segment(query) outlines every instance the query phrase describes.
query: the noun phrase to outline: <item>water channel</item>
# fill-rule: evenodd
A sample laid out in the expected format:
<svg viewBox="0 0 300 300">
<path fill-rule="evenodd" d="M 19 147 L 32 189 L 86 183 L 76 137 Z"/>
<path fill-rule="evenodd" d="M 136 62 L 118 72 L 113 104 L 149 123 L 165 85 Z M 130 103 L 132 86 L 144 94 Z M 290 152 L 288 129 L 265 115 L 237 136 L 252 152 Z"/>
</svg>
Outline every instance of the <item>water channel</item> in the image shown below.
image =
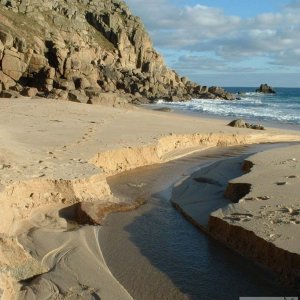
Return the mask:
<svg viewBox="0 0 300 300">
<path fill-rule="evenodd" d="M 169 299 L 175 300 L 186 299 L 204 300 L 212 299 L 216 300 L 237 299 L 241 296 L 295 296 L 295 291 L 280 284 L 278 278 L 266 270 L 222 245 L 197 229 L 187 221 L 174 209 L 169 201 L 173 184 L 181 178 L 196 171 L 203 166 L 221 159 L 227 159 L 238 156 L 246 157 L 253 153 L 276 147 L 285 147 L 287 143 L 246 146 L 240 146 L 209 149 L 167 163 L 140 168 L 111 177 L 108 181 L 113 192 L 117 195 L 126 199 L 138 197 L 144 197 L 147 203 L 135 211 L 111 214 L 106 220 L 99 236 L 101 248 L 108 266 L 117 279 L 136 300 Z"/>
</svg>

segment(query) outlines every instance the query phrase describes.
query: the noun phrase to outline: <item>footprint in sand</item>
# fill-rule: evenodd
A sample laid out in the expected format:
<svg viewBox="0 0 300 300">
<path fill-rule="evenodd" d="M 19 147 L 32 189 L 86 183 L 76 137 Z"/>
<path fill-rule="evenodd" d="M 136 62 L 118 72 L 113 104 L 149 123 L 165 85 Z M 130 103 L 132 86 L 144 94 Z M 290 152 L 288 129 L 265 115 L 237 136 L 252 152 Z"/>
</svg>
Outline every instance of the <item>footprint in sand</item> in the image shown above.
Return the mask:
<svg viewBox="0 0 300 300">
<path fill-rule="evenodd" d="M 0 166 L 0 170 L 6 169 L 10 169 L 11 167 L 11 165 L 9 164 L 1 164 Z"/>
<path fill-rule="evenodd" d="M 280 223 L 291 224 L 300 224 L 300 209 L 292 207 L 288 207 L 284 206 L 282 207 L 279 208 L 281 209 L 276 210 L 275 213 L 276 214 L 274 218 L 271 222 L 272 223 L 278 224 L 279 223 L 278 220 L 280 220 Z M 275 218 L 276 216 L 276 220 Z"/>
<path fill-rule="evenodd" d="M 249 213 L 233 213 L 229 216 L 227 216 L 223 218 L 234 222 L 247 222 L 251 220 L 254 216 L 253 214 Z"/>
<path fill-rule="evenodd" d="M 246 201 L 257 200 L 255 201 L 260 200 L 261 200 L 265 201 L 270 199 L 272 197 L 268 196 L 260 196 L 256 197 L 249 197 L 245 198 Z"/>
<path fill-rule="evenodd" d="M 55 151 L 56 152 L 65 152 L 70 150 L 70 148 L 75 147 L 80 144 L 87 142 L 92 138 L 92 134 L 93 134 L 96 128 L 96 124 L 102 124 L 106 123 L 104 121 L 98 122 L 94 121 L 90 121 L 90 123 L 95 125 L 90 125 L 90 127 L 85 128 L 85 130 L 82 136 L 77 140 L 76 140 L 72 143 L 53 150 L 54 151 L 50 151 L 47 153 L 53 155 Z M 51 158 L 55 158 L 57 157 L 53 157 Z"/>
<path fill-rule="evenodd" d="M 277 182 L 276 185 L 281 186 L 287 185 L 289 183 L 287 182 Z"/>
<path fill-rule="evenodd" d="M 270 199 L 270 196 L 261 196 L 257 197 L 258 200 L 262 200 L 265 201 Z"/>
</svg>

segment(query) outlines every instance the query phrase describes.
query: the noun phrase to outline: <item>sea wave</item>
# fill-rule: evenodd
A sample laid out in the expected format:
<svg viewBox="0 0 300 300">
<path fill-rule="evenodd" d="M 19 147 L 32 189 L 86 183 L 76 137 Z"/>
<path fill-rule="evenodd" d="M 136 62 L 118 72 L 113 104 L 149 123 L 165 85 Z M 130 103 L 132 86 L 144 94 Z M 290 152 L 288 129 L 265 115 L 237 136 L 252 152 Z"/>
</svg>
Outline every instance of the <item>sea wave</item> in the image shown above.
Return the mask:
<svg viewBox="0 0 300 300">
<path fill-rule="evenodd" d="M 276 121 L 282 123 L 300 125 L 300 98 L 292 98 L 288 99 L 282 96 L 277 96 L 263 95 L 260 93 L 249 92 L 239 96 L 240 100 L 231 101 L 218 99 L 213 100 L 209 99 L 194 99 L 190 101 L 180 102 L 168 102 L 161 100 L 157 102 L 157 105 L 162 106 L 168 106 L 176 110 L 192 111 L 200 114 L 241 118 L 260 121 Z"/>
</svg>

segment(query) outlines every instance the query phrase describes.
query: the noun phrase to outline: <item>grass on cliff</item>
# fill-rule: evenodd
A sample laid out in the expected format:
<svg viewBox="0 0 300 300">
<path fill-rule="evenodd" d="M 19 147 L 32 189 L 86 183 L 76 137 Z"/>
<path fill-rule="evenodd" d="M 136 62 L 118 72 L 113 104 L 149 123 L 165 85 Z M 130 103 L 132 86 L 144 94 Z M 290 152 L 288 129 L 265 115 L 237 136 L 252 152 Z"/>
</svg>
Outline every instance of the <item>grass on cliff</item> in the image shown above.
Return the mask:
<svg viewBox="0 0 300 300">
<path fill-rule="evenodd" d="M 23 37 L 28 41 L 32 40 L 32 36 L 37 36 L 43 40 L 44 40 L 45 36 L 45 29 L 36 21 L 32 18 L 26 15 L 21 13 L 17 13 L 11 10 L 6 9 L 2 6 L 0 6 L 0 29 L 9 32 L 14 36 Z M 110 52 L 112 52 L 116 49 L 114 45 L 100 32 L 92 26 L 87 22 L 89 29 L 89 33 L 94 39 L 97 44 L 102 48 Z M 55 29 L 51 15 L 44 13 L 45 20 L 49 27 L 53 27 Z"/>
<path fill-rule="evenodd" d="M 99 31 L 94 28 L 92 27 L 94 26 L 89 25 L 90 29 L 91 34 L 92 32 L 92 36 L 97 44 L 102 48 L 110 52 L 112 52 L 116 49 L 114 45 Z"/>
<path fill-rule="evenodd" d="M 0 7 L 0 28 L 6 31 L 10 31 L 14 36 L 23 37 L 27 40 L 28 40 L 32 39 L 32 35 L 33 36 L 43 37 L 43 28 L 32 18 L 30 18 L 23 14 L 16 13 L 10 10 L 5 9 L 2 7 Z"/>
</svg>

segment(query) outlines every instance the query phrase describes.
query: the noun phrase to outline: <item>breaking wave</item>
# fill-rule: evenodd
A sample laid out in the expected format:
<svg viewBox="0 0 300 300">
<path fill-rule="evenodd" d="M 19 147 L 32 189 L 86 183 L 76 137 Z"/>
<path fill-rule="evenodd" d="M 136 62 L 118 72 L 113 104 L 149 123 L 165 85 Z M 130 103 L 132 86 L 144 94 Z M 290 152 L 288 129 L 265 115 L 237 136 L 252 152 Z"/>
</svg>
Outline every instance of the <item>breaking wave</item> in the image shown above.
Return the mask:
<svg viewBox="0 0 300 300">
<path fill-rule="evenodd" d="M 194 99 L 190 101 L 180 102 L 168 102 L 161 100 L 157 102 L 156 106 L 167 106 L 176 110 L 181 110 L 194 112 L 204 115 L 238 118 L 243 118 L 248 120 L 263 121 L 273 121 L 286 124 L 293 124 L 300 125 L 300 89 L 289 89 L 279 89 L 276 95 L 265 95 L 260 93 L 250 92 L 241 93 L 237 96 L 241 99 L 232 101 L 224 100 L 198 99 Z"/>
</svg>

